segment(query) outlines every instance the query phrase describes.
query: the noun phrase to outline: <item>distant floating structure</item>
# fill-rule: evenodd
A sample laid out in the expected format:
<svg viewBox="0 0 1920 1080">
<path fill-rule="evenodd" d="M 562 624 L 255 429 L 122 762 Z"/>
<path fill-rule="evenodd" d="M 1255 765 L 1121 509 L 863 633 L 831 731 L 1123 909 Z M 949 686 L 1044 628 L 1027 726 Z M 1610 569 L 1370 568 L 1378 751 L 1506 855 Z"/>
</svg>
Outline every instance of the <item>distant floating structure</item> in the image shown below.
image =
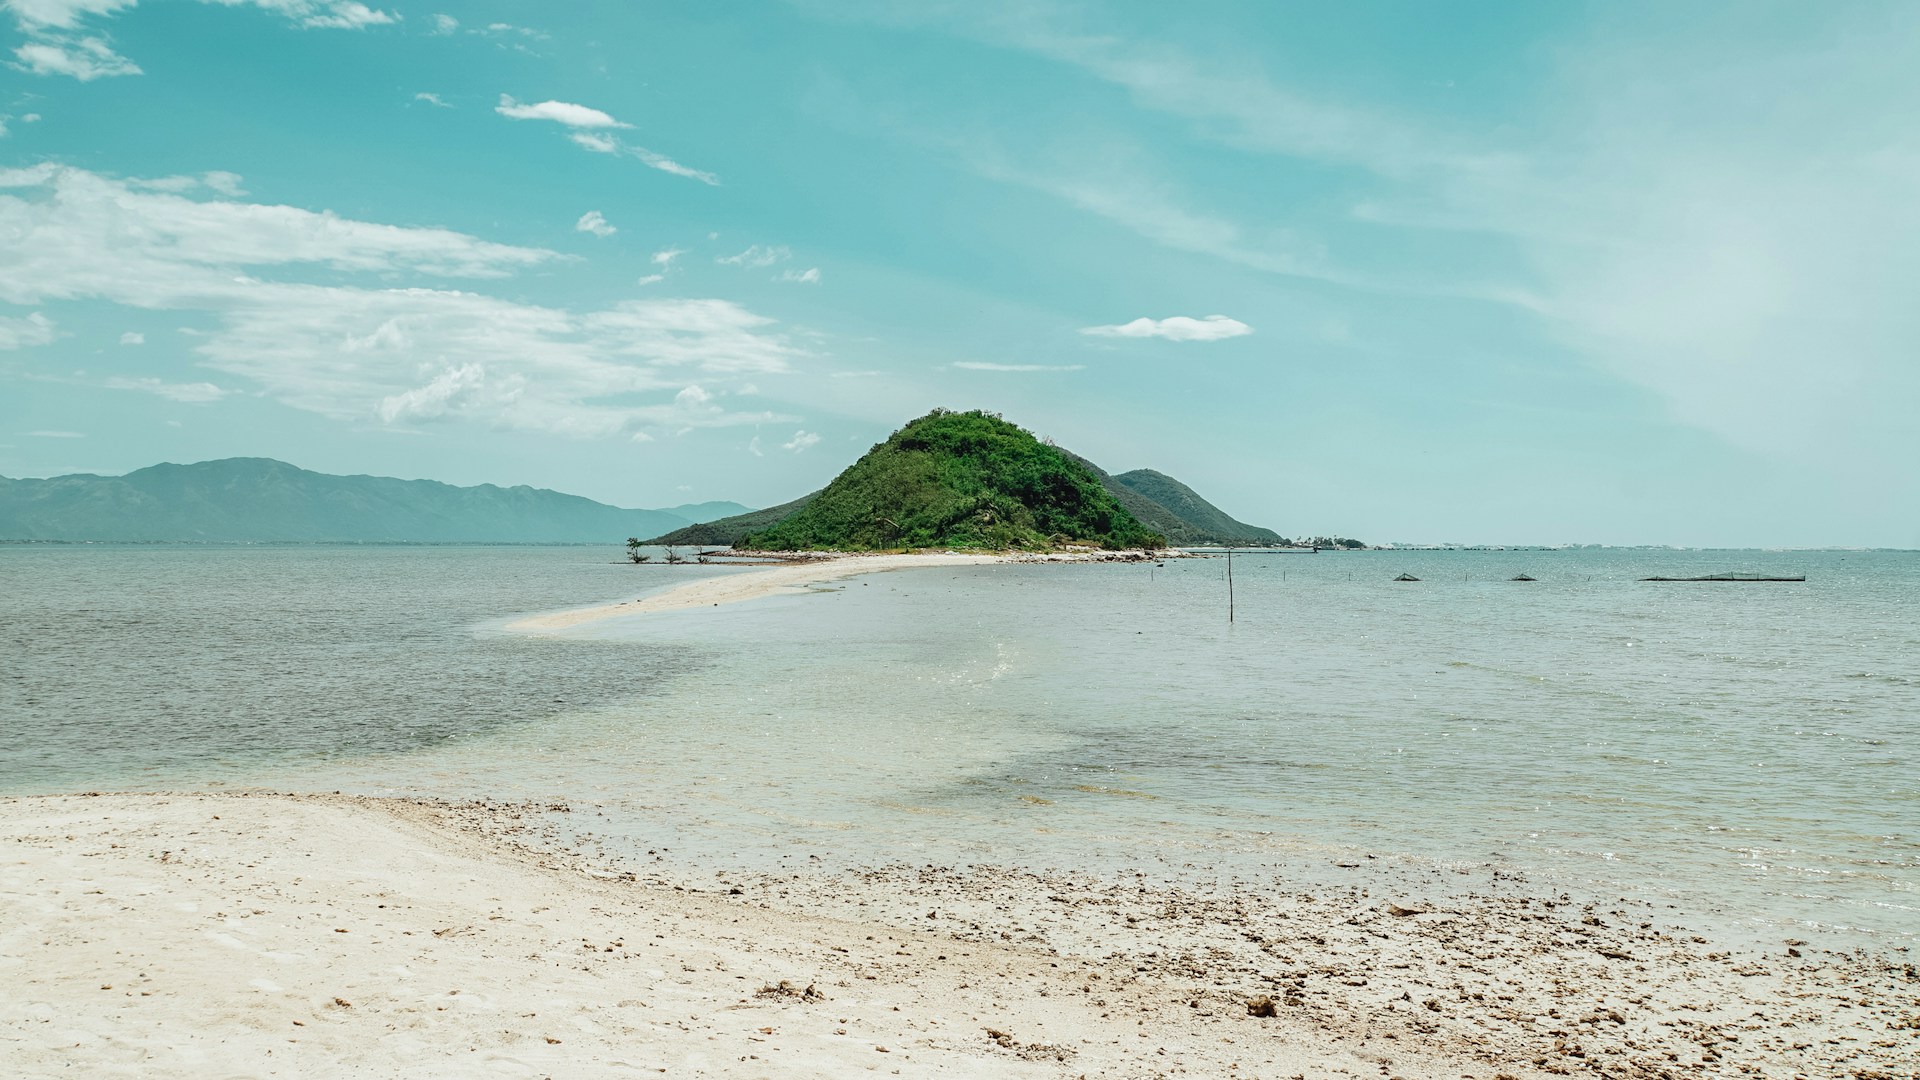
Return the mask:
<svg viewBox="0 0 1920 1080">
<path fill-rule="evenodd" d="M 1396 582 L 1417 582 L 1422 580 L 1405 572 L 1392 579 Z"/>
<path fill-rule="evenodd" d="M 1639 579 L 1646 582 L 1725 582 L 1758 583 L 1774 582 L 1789 583 L 1806 582 L 1806 575 L 1792 576 L 1772 576 L 1757 574 L 1728 573 L 1688 577 L 1674 577 L 1656 576 Z"/>
<path fill-rule="evenodd" d="M 1523 573 L 1513 577 L 1509 580 L 1516 582 L 1534 582 L 1538 579 Z"/>
</svg>

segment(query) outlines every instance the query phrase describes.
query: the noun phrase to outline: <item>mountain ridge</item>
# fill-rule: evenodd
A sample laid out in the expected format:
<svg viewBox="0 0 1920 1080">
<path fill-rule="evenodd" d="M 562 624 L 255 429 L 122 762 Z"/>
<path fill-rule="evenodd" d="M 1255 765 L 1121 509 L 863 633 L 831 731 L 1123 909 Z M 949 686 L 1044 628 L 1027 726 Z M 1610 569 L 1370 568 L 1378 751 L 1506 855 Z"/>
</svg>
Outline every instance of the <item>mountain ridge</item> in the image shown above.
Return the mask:
<svg viewBox="0 0 1920 1080">
<path fill-rule="evenodd" d="M 237 457 L 183 464 L 164 462 L 117 476 L 79 473 L 41 479 L 0 478 L 0 539 L 93 542 L 236 542 L 617 543 L 621 538 L 691 525 L 690 519 L 664 511 L 622 508 L 543 488 L 486 484 L 469 486 L 359 474 L 344 475 L 313 472 L 273 458 Z M 726 509 L 739 504 L 689 504 L 685 510 Z"/>
<path fill-rule="evenodd" d="M 1189 486 L 1156 470 L 1141 468 L 1114 476 L 1112 481 L 1164 508 L 1188 526 L 1195 535 L 1191 543 L 1280 543 L 1283 538 L 1274 531 L 1240 522 L 1203 498 Z"/>
</svg>

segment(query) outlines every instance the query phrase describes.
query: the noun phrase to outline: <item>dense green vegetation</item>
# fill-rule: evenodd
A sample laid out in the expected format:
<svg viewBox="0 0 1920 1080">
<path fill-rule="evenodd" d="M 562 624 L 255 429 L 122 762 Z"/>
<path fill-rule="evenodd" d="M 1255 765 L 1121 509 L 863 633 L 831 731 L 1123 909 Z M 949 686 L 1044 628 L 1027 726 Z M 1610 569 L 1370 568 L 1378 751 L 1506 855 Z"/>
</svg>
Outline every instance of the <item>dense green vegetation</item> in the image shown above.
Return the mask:
<svg viewBox="0 0 1920 1080">
<path fill-rule="evenodd" d="M 941 409 L 913 421 L 858 460 L 804 506 L 770 526 L 739 537 L 738 546 L 768 550 L 867 550 L 909 548 L 1044 549 L 1074 540 L 1115 548 L 1162 546 L 1163 538 L 1138 522 L 1079 460 L 995 415 L 979 411 L 955 412 Z"/>
</svg>

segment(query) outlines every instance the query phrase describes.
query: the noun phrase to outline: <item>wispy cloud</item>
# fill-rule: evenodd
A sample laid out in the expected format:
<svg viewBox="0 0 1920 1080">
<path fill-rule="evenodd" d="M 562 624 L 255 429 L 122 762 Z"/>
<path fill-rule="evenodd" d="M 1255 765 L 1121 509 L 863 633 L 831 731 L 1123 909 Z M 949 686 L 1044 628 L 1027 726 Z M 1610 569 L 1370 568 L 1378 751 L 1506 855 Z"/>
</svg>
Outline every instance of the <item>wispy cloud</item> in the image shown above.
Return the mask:
<svg viewBox="0 0 1920 1080">
<path fill-rule="evenodd" d="M 35 430 L 21 433 L 29 437 L 42 438 L 71 439 L 85 438 L 85 433 L 63 430 Z"/>
<path fill-rule="evenodd" d="M 399 21 L 399 16 L 389 12 L 377 10 L 355 0 L 337 0 L 302 17 L 301 25 L 309 28 L 362 29 L 371 26 L 392 24 Z"/>
<path fill-rule="evenodd" d="M 791 439 L 782 445 L 782 449 L 795 454 L 801 453 L 820 442 L 822 437 L 817 433 L 808 432 L 804 430 L 798 430 Z"/>
<path fill-rule="evenodd" d="M 58 300 L 96 300 L 150 310 L 206 312 L 214 325 L 193 337 L 203 365 L 246 379 L 276 401 L 336 419 L 410 426 L 464 422 L 577 437 L 629 436 L 637 432 L 771 422 L 782 418 L 767 410 L 732 407 L 727 387 L 788 370 L 799 353 L 765 318 L 727 300 L 676 298 L 626 301 L 595 310 L 568 310 L 421 283 L 367 288 L 356 276 L 497 278 L 556 259 L 553 252 L 496 244 L 447 230 L 378 224 L 286 207 L 187 198 L 76 169 L 42 166 L 0 172 L 0 232 L 19 241 L 0 247 L 0 302 L 29 305 Z M 183 400 L 209 400 L 229 387 L 132 379 L 119 386 Z M 701 400 L 681 396 L 694 377 L 705 387 Z M 35 336 L 52 332 L 30 317 L 18 321 Z"/>
<path fill-rule="evenodd" d="M 439 94 L 432 92 L 419 92 L 414 95 L 414 101 L 421 101 L 440 108 L 454 108 L 451 104 L 443 99 Z"/>
<path fill-rule="evenodd" d="M 719 257 L 714 260 L 717 264 L 739 266 L 749 268 L 765 268 L 790 258 L 791 250 L 784 246 L 764 246 L 756 244 L 735 255 Z"/>
<path fill-rule="evenodd" d="M 717 186 L 720 182 L 714 174 L 687 166 L 653 150 L 626 142 L 613 133 L 617 130 L 631 130 L 633 125 L 618 120 L 604 111 L 580 104 L 552 100 L 531 104 L 520 103 L 509 95 L 502 94 L 495 111 L 509 119 L 550 121 L 568 128 L 568 139 L 591 152 L 632 157 L 653 169 Z"/>
<path fill-rule="evenodd" d="M 55 323 L 40 312 L 34 312 L 24 317 L 14 317 L 0 316 L 0 350 L 10 350 L 51 343 L 55 337 Z"/>
<path fill-rule="evenodd" d="M 583 214 L 576 222 L 576 231 L 587 233 L 603 238 L 613 235 L 619 230 L 608 222 L 599 210 L 592 210 Z"/>
<path fill-rule="evenodd" d="M 437 13 L 429 16 L 429 33 L 436 36 L 448 36 L 457 32 L 460 24 L 458 19 L 450 15 L 442 13 Z"/>
<path fill-rule="evenodd" d="M 129 331 L 121 334 L 119 338 L 119 344 L 123 346 L 138 346 L 143 345 L 147 342 L 144 333 L 133 331 Z"/>
<path fill-rule="evenodd" d="M 651 257 L 652 264 L 667 269 L 681 255 L 686 253 L 686 249 L 668 248 L 653 253 Z"/>
<path fill-rule="evenodd" d="M 1140 109 L 1185 121 L 1187 137 L 1305 166 L 1345 188 L 1352 221 L 1400 231 L 1410 252 L 1479 235 L 1506 255 L 1477 261 L 1490 276 L 1482 283 L 1418 270 L 1355 274 L 1319 245 L 1248 244 L 1245 231 L 1144 181 L 1150 167 L 1093 170 L 976 147 L 955 150 L 983 174 L 1048 192 L 1168 246 L 1263 270 L 1303 274 L 1362 288 L 1499 303 L 1527 313 L 1548 341 L 1658 396 L 1673 417 L 1760 454 L 1821 454 L 1838 463 L 1920 455 L 1920 429 L 1896 402 L 1920 401 L 1920 371 L 1911 360 L 1920 325 L 1910 298 L 1920 231 L 1910 192 L 1920 187 L 1920 131 L 1905 121 L 1920 104 L 1920 10 L 1830 6 L 1797 37 L 1774 36 L 1757 23 L 1704 15 L 1659 24 L 1614 9 L 1596 8 L 1578 41 L 1545 64 L 1525 123 L 1470 127 L 1302 87 L 1252 61 L 1111 33 L 1065 5 L 953 6 L 882 17 L 935 23 L 976 40 L 1050 59 L 1125 90 Z"/>
<path fill-rule="evenodd" d="M 810 284 L 818 284 L 822 281 L 820 268 L 814 267 L 803 270 L 797 270 L 789 269 L 782 272 L 779 277 L 780 281 L 793 283 Z"/>
<path fill-rule="evenodd" d="M 1084 365 L 1050 365 L 1012 364 L 978 361 L 955 361 L 951 366 L 956 369 L 1002 373 L 1028 373 L 1071 372 L 1084 370 Z"/>
<path fill-rule="evenodd" d="M 103 380 L 100 385 L 110 389 L 144 392 L 182 403 L 211 403 L 232 393 L 210 382 L 179 383 L 148 377 L 133 378 L 123 377 L 111 377 Z"/>
<path fill-rule="evenodd" d="M 35 75 L 65 75 L 84 82 L 100 78 L 143 74 L 142 69 L 132 61 L 118 54 L 100 37 L 66 37 L 30 40 L 17 47 L 14 52 L 19 67 Z"/>
<path fill-rule="evenodd" d="M 26 41 L 15 49 L 16 66 L 37 75 L 65 75 L 85 82 L 100 78 L 143 74 L 141 67 L 115 52 L 103 33 L 89 32 L 90 22 L 107 19 L 138 4 L 138 0 L 9 0 L 5 5 Z M 200 0 L 223 6 L 253 6 L 279 15 L 304 28 L 358 30 L 399 22 L 399 15 L 369 7 L 358 0 Z"/>
<path fill-rule="evenodd" d="M 202 174 L 201 181 L 208 188 L 220 194 L 233 198 L 243 197 L 248 193 L 243 185 L 243 178 L 238 174 L 228 171 L 214 170 Z"/>
<path fill-rule="evenodd" d="M 1211 315 L 1198 319 L 1186 316 L 1174 316 L 1161 319 L 1142 317 L 1123 324 L 1083 327 L 1079 333 L 1091 336 L 1122 338 L 1159 338 L 1177 342 L 1216 341 L 1252 334 L 1252 328 L 1240 321 L 1223 315 Z"/>
<path fill-rule="evenodd" d="M 639 146 L 620 144 L 623 150 L 649 167 L 674 175 L 697 180 L 711 186 L 718 186 L 719 180 L 715 174 L 687 166 L 667 156 Z"/>
</svg>

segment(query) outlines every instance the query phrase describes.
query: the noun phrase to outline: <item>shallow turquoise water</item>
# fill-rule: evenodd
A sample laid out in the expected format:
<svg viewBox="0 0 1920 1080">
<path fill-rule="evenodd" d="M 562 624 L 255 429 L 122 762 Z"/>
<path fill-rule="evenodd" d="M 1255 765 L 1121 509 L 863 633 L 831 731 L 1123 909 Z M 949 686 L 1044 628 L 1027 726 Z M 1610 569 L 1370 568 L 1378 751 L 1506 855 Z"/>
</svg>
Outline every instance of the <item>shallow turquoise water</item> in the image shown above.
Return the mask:
<svg viewBox="0 0 1920 1080">
<path fill-rule="evenodd" d="M 1235 558 L 1235 622 L 1227 623 L 1224 560 L 1177 560 L 1162 566 L 993 566 L 886 573 L 742 605 L 595 624 L 554 640 L 505 635 L 506 616 L 626 596 L 721 568 L 622 567 L 611 550 L 511 548 L 98 548 L 0 547 L 0 791 L 223 784 L 567 798 L 598 809 L 591 826 L 623 849 L 665 848 L 725 865 L 770 866 L 807 854 L 831 864 L 980 861 L 1103 869 L 1136 865 L 1233 873 L 1365 852 L 1519 870 L 1557 880 L 1675 897 L 1689 906 L 1901 936 L 1920 922 L 1920 557 L 1914 553 L 1569 551 L 1257 555 Z M 1808 574 L 1794 585 L 1647 584 L 1634 579 L 1733 570 Z"/>
</svg>

